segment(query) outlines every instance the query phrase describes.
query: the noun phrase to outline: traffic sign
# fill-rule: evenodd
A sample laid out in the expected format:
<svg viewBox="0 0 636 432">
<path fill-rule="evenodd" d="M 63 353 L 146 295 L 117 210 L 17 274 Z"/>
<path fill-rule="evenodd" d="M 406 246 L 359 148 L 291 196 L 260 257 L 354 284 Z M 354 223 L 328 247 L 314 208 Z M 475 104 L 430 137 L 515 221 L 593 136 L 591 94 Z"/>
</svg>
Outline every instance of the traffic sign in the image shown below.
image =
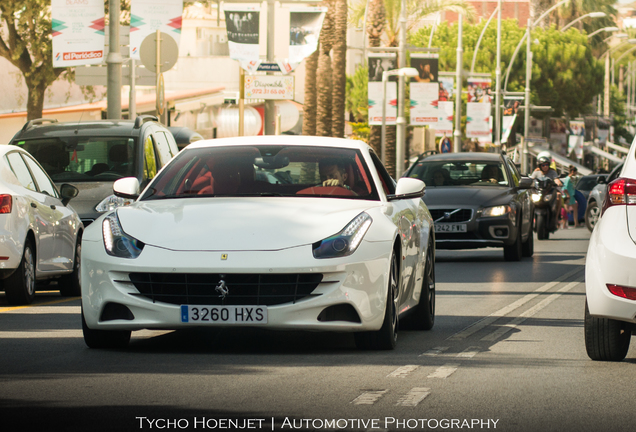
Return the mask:
<svg viewBox="0 0 636 432">
<path fill-rule="evenodd" d="M 178 46 L 175 40 L 167 33 L 160 32 L 160 71 L 165 72 L 172 68 L 176 63 L 178 59 Z M 139 53 L 142 64 L 149 70 L 152 72 L 156 72 L 157 51 L 157 33 L 152 33 L 147 36 L 144 39 L 139 49 Z"/>
</svg>

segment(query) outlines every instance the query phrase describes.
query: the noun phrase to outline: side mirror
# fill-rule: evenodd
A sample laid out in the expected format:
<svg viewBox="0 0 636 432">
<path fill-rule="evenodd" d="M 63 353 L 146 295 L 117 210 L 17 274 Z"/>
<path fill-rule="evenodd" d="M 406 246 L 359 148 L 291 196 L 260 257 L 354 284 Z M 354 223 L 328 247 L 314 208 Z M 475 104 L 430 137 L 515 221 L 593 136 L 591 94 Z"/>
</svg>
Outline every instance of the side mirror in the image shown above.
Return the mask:
<svg viewBox="0 0 636 432">
<path fill-rule="evenodd" d="M 60 188 L 60 193 L 62 198 L 62 202 L 65 207 L 71 199 L 76 197 L 78 195 L 79 191 L 75 186 L 68 184 L 62 184 Z"/>
<path fill-rule="evenodd" d="M 138 179 L 134 177 L 129 177 L 116 180 L 113 186 L 114 194 L 119 197 L 130 199 L 136 199 L 139 197 L 139 193 L 140 185 Z"/>
<path fill-rule="evenodd" d="M 386 196 L 389 201 L 402 199 L 406 199 L 421 198 L 425 193 L 425 183 L 421 180 L 413 178 L 404 177 L 399 179 L 396 186 L 396 190 L 395 194 L 390 195 Z"/>
<path fill-rule="evenodd" d="M 523 177 L 520 179 L 519 186 L 517 186 L 521 189 L 529 189 L 533 187 L 534 185 L 534 179 L 533 179 L 529 177 Z"/>
<path fill-rule="evenodd" d="M 597 182 L 597 184 L 607 184 L 607 178 L 605 177 L 598 177 Z"/>
</svg>

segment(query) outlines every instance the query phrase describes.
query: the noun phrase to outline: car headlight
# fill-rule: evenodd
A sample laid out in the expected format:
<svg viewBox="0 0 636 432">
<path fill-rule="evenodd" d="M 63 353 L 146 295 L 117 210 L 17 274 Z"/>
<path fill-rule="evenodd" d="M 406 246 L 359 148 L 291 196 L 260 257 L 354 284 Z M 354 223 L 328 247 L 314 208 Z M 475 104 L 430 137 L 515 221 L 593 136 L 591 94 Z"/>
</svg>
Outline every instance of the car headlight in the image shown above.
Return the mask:
<svg viewBox="0 0 636 432">
<path fill-rule="evenodd" d="M 119 207 L 126 206 L 132 204 L 135 200 L 119 197 L 115 195 L 110 195 L 95 206 L 95 210 L 99 212 L 105 212 L 114 210 Z"/>
<path fill-rule="evenodd" d="M 107 216 L 106 216 L 102 223 L 103 238 L 106 251 L 109 255 L 122 258 L 137 258 L 143 249 L 144 243 L 134 238 L 127 235 L 123 230 L 121 226 L 116 212 L 114 212 Z"/>
<path fill-rule="evenodd" d="M 535 203 L 540 201 L 541 197 L 541 195 L 539 194 L 532 194 L 531 197 L 533 202 L 535 202 Z"/>
<path fill-rule="evenodd" d="M 372 218 L 368 214 L 363 212 L 354 218 L 343 230 L 336 234 L 313 244 L 313 254 L 315 258 L 332 258 L 348 256 L 355 252 L 365 234 L 368 230 L 372 222 Z"/>
<path fill-rule="evenodd" d="M 484 217 L 495 217 L 502 216 L 511 211 L 511 210 L 510 206 L 506 205 L 502 205 L 500 206 L 488 207 L 483 210 L 482 215 Z"/>
</svg>

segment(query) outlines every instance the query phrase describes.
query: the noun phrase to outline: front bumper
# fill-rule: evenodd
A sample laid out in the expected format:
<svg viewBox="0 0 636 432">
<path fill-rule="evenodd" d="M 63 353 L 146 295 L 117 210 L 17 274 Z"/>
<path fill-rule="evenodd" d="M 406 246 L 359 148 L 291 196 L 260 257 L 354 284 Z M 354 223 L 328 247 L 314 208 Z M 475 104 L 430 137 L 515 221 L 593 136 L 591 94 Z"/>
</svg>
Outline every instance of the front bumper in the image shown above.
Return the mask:
<svg viewBox="0 0 636 432">
<path fill-rule="evenodd" d="M 610 207 L 598 222 L 590 238 L 587 254 L 585 271 L 586 295 L 590 315 L 636 323 L 636 302 L 613 295 L 608 289 L 606 284 L 614 284 L 636 288 L 636 273 L 632 270 L 636 260 L 636 246 L 630 237 L 628 232 L 625 207 Z"/>
<path fill-rule="evenodd" d="M 227 259 L 222 259 L 222 252 L 188 252 L 172 251 L 146 245 L 140 256 L 135 259 L 116 258 L 106 254 L 102 241 L 92 241 L 84 239 L 82 243 L 82 306 L 87 326 L 92 329 L 119 329 L 128 330 L 151 329 L 177 329 L 197 327 L 201 324 L 182 323 L 180 305 L 160 302 L 139 295 L 139 291 L 130 281 L 129 273 L 219 273 L 226 274 L 321 273 L 323 282 L 311 293 L 318 295 L 303 299 L 295 303 L 287 303 L 268 307 L 268 321 L 263 327 L 277 329 L 348 331 L 378 330 L 381 326 L 384 316 L 390 255 L 392 242 L 362 242 L 354 254 L 346 258 L 330 259 L 314 259 L 310 245 L 277 251 L 227 252 Z M 319 320 L 319 315 L 331 305 L 352 305 L 360 318 L 359 322 Z M 110 303 L 125 306 L 132 313 L 133 319 L 103 319 L 104 308 Z"/>
<path fill-rule="evenodd" d="M 451 222 L 450 225 L 458 223 L 466 225 L 466 232 L 450 232 L 436 231 L 436 249 L 473 249 L 489 247 L 500 247 L 513 244 L 517 238 L 517 231 L 519 228 L 514 217 L 510 217 L 511 213 L 502 216 L 492 217 L 481 217 L 477 211 L 473 210 L 472 216 L 470 220 L 466 222 Z M 444 224 L 444 222 L 435 222 L 435 226 L 440 223 Z"/>
</svg>

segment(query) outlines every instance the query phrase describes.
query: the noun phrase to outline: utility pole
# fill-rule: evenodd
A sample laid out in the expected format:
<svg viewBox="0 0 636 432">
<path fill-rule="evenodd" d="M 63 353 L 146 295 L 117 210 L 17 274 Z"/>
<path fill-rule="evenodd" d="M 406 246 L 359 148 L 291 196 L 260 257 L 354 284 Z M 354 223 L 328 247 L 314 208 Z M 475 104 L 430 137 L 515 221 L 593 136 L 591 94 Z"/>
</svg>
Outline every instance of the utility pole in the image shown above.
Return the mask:
<svg viewBox="0 0 636 432">
<path fill-rule="evenodd" d="M 120 0 L 109 0 L 109 53 L 106 61 L 107 65 L 107 115 L 108 119 L 121 119 L 121 98 L 122 76 L 122 64 L 123 60 L 120 51 L 119 25 L 121 10 Z"/>
<path fill-rule="evenodd" d="M 270 63 L 274 62 L 275 58 L 275 37 L 274 39 L 275 31 L 275 0 L 267 0 L 267 61 Z M 275 135 L 275 100 L 265 100 L 264 119 L 264 135 Z M 273 72 L 267 72 L 267 75 L 273 75 Z"/>
<path fill-rule="evenodd" d="M 404 106 L 405 90 L 405 76 L 401 73 L 398 77 L 398 100 L 396 126 L 396 168 L 395 176 L 398 180 L 404 171 L 406 124 L 406 120 L 404 116 L 405 104 Z M 398 68 L 401 69 L 406 66 L 406 0 L 401 0 L 401 9 L 399 21 L 400 33 L 398 59 Z"/>
<path fill-rule="evenodd" d="M 531 36 L 531 29 L 532 23 L 530 19 L 528 19 L 526 34 L 526 74 L 525 99 L 524 122 L 524 137 L 522 149 L 521 162 L 522 174 L 526 175 L 529 171 L 528 160 L 528 144 L 530 117 L 530 86 L 532 67 Z"/>
<path fill-rule="evenodd" d="M 463 17 L 461 13 L 458 16 L 458 35 L 457 58 L 456 77 L 457 87 L 456 92 L 455 121 L 455 125 L 453 147 L 453 153 L 460 153 L 462 144 L 461 139 L 461 110 L 463 81 L 462 80 L 463 58 L 462 29 L 463 31 Z"/>
<path fill-rule="evenodd" d="M 502 0 L 498 0 L 497 25 L 496 69 L 496 82 L 495 105 L 495 137 L 494 135 L 495 146 L 501 146 L 501 16 Z"/>
</svg>

